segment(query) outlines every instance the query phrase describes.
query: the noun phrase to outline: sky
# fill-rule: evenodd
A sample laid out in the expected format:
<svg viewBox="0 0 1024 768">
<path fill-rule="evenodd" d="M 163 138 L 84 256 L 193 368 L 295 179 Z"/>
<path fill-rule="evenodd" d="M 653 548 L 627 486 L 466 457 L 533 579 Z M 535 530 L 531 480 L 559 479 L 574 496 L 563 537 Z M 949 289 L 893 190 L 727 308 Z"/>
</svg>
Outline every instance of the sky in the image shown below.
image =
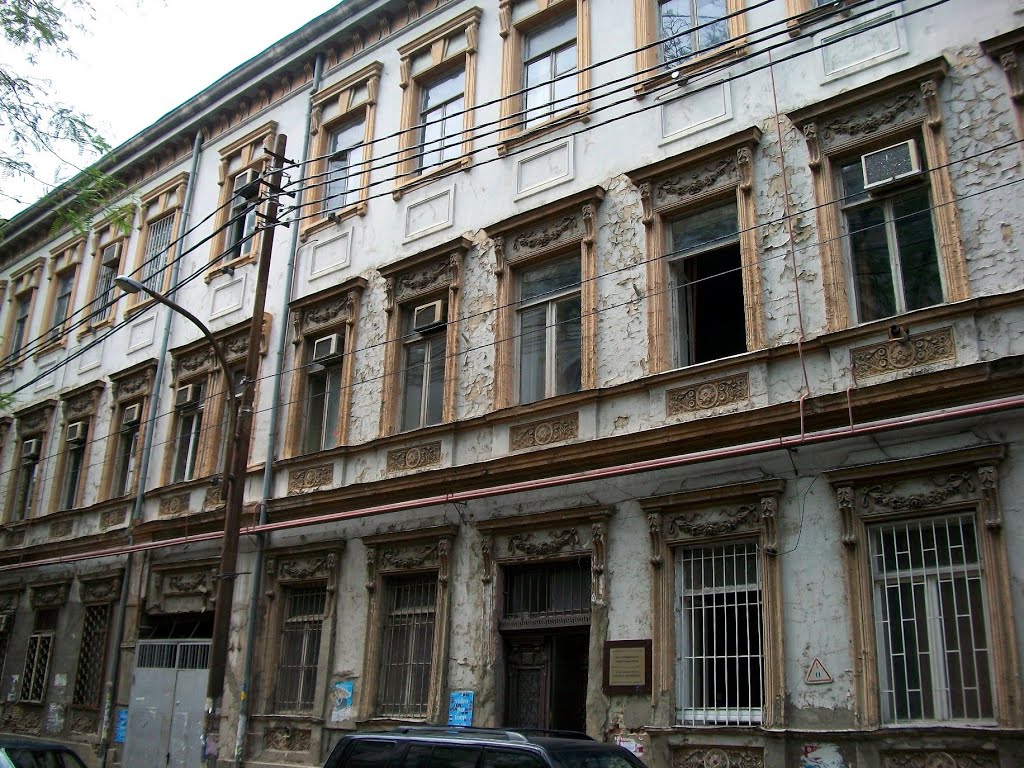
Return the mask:
<svg viewBox="0 0 1024 768">
<path fill-rule="evenodd" d="M 292 0 L 270 3 L 247 0 L 92 0 L 95 20 L 86 22 L 85 32 L 73 31 L 68 42 L 78 57 L 74 60 L 43 56 L 35 67 L 28 67 L 16 52 L 0 45 L 0 62 L 14 64 L 20 72 L 51 81 L 46 90 L 56 99 L 84 113 L 112 146 L 116 147 L 247 60 L 337 4 L 340 0 Z M 37 176 L 51 185 L 20 179 L 0 179 L 5 194 L 0 194 L 0 218 L 9 218 L 49 191 L 56 176 L 63 180 L 76 173 L 74 166 L 63 167 L 51 155 L 34 155 L 29 158 L 37 168 Z M 70 150 L 62 153 L 65 160 L 83 167 L 96 158 L 82 157 Z M 22 202 L 11 200 L 7 195 L 16 195 Z"/>
</svg>

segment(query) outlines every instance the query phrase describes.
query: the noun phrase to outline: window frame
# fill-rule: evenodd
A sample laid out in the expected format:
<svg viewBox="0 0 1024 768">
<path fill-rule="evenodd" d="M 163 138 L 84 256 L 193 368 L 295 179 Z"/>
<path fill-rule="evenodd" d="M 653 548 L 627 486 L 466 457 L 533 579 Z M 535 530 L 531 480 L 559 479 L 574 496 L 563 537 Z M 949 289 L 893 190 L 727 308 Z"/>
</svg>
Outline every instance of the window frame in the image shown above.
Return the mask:
<svg viewBox="0 0 1024 768">
<path fill-rule="evenodd" d="M 677 654 L 683 640 L 679 636 L 681 618 L 677 618 L 676 607 L 680 598 L 676 572 L 677 550 L 755 541 L 759 559 L 762 624 L 762 707 L 759 721 L 722 723 L 722 727 L 732 728 L 753 726 L 764 729 L 785 727 L 785 693 L 782 608 L 784 602 L 779 556 L 779 502 L 785 489 L 785 480 L 765 480 L 709 488 L 641 499 L 639 503 L 647 517 L 654 579 L 652 613 L 654 690 L 671 691 L 675 728 L 688 725 L 680 716 L 684 709 L 680 700 L 684 662 Z"/>
<path fill-rule="evenodd" d="M 767 347 L 763 283 L 757 227 L 758 219 L 754 193 L 753 156 L 760 144 L 761 132 L 756 126 L 669 159 L 627 173 L 639 191 L 645 235 L 646 256 L 649 372 L 653 374 L 674 369 L 672 298 L 669 293 L 671 261 L 666 245 L 666 227 L 673 219 L 711 207 L 734 194 L 737 207 L 744 304 L 744 321 L 747 353 Z"/>
<path fill-rule="evenodd" d="M 27 642 L 22 679 L 18 700 L 25 703 L 43 704 L 46 700 L 50 677 L 59 620 L 59 609 L 52 607 L 34 608 L 34 625 Z M 52 612 L 54 626 L 50 628 L 40 628 L 41 614 L 48 614 Z M 39 697 L 31 697 L 39 671 L 41 671 L 41 678 Z M 45 657 L 40 665 L 40 649 L 45 642 Z"/>
<path fill-rule="evenodd" d="M 111 220 L 107 220 L 94 227 L 92 235 L 92 264 L 89 277 L 89 297 L 86 305 L 91 309 L 83 316 L 83 325 L 79 333 L 79 337 L 97 329 L 110 326 L 115 322 L 120 293 L 112 281 L 114 277 L 120 274 L 125 261 L 130 239 L 129 233 L 121 231 L 117 222 Z M 102 257 L 108 248 L 115 248 L 117 252 L 117 265 L 113 268 L 104 266 Z M 97 317 L 102 305 L 102 296 L 110 293 L 110 303 L 102 316 Z M 110 274 L 110 284 L 107 289 L 101 292 L 104 276 Z"/>
<path fill-rule="evenodd" d="M 61 425 L 60 451 L 56 458 L 56 466 L 54 477 L 61 479 L 50 500 L 50 513 L 85 507 L 84 489 L 89 487 L 89 474 L 93 445 L 98 441 L 95 432 L 99 400 L 105 388 L 104 381 L 90 383 L 62 395 L 62 405 L 63 417 Z M 71 446 L 67 440 L 67 427 L 73 422 L 85 422 L 87 426 L 87 435 L 85 441 L 76 446 Z M 69 485 L 72 476 L 71 469 L 74 462 L 73 452 L 80 452 L 79 458 L 80 464 L 77 481 L 73 488 Z M 72 502 L 70 506 L 65 505 L 68 493 L 72 494 Z"/>
<path fill-rule="evenodd" d="M 112 630 L 111 621 L 113 614 L 113 603 L 109 600 L 82 602 L 82 631 L 75 666 L 75 677 L 71 700 L 72 706 L 77 709 L 92 710 L 99 710 L 102 699 L 107 661 Z M 93 643 L 94 634 L 86 631 L 89 619 L 89 611 L 105 611 L 102 632 L 98 633 L 102 639 Z M 90 660 L 84 655 L 88 652 L 93 654 L 91 661 L 93 666 L 98 669 L 99 675 L 95 682 L 93 691 L 85 690 L 85 666 Z"/>
<path fill-rule="evenodd" d="M 77 291 L 79 269 L 84 258 L 86 240 L 83 235 L 51 251 L 48 267 L 50 286 L 48 290 L 43 312 L 45 320 L 46 334 L 35 355 L 44 354 L 52 350 L 67 347 L 67 337 L 62 330 L 73 315 Z M 61 296 L 67 296 L 66 304 L 61 308 Z M 67 283 L 67 293 L 62 292 L 61 287 Z"/>
<path fill-rule="evenodd" d="M 382 402 L 379 429 L 382 436 L 403 432 L 403 379 L 405 372 L 405 350 L 407 336 L 404 325 L 404 317 L 411 308 L 430 300 L 443 298 L 448 301 L 445 334 L 445 356 L 441 425 L 456 420 L 456 389 L 459 353 L 459 317 L 461 313 L 461 284 L 463 263 L 472 243 L 467 237 L 459 237 L 408 258 L 378 269 L 387 286 L 385 309 L 387 316 L 387 340 L 385 351 Z"/>
<path fill-rule="evenodd" d="M 304 181 L 309 188 L 303 192 L 301 234 L 303 238 L 353 216 L 365 216 L 368 209 L 369 190 L 376 112 L 383 63 L 373 62 L 335 83 L 321 88 L 311 98 L 312 161 Z M 361 170 L 350 178 L 354 180 L 358 193 L 356 201 L 331 212 L 324 209 L 325 197 L 328 187 L 325 181 L 329 172 L 330 139 L 332 131 L 361 119 L 363 123 L 362 159 L 355 165 L 361 165 Z"/>
<path fill-rule="evenodd" d="M 483 11 L 479 8 L 472 8 L 399 48 L 400 64 L 400 85 L 402 89 L 401 130 L 399 137 L 399 160 L 396 173 L 394 197 L 398 199 L 413 188 L 457 169 L 465 169 L 472 165 L 473 130 L 475 122 L 477 57 L 480 19 Z M 442 162 L 436 167 L 423 170 L 417 158 L 423 128 L 422 115 L 422 104 L 425 92 L 431 84 L 435 84 L 461 68 L 463 75 L 463 106 L 461 140 L 458 144 L 460 156 L 452 160 Z M 464 38 L 464 47 L 452 49 L 452 44 Z M 425 68 L 417 68 L 417 61 L 427 61 Z"/>
<path fill-rule="evenodd" d="M 111 418 L 109 423 L 99 497 L 106 500 L 132 495 L 137 491 L 139 480 L 138 464 L 141 459 L 141 450 L 147 429 L 151 428 L 149 411 L 151 400 L 149 396 L 155 385 L 156 361 L 150 360 L 111 375 Z M 122 422 L 125 409 L 134 405 L 139 405 L 140 417 L 133 430 L 135 437 L 134 444 L 135 450 L 133 463 L 134 471 L 123 494 L 115 494 L 117 478 L 118 453 L 124 432 Z"/>
<path fill-rule="evenodd" d="M 424 716 L 392 718 L 404 722 L 436 722 L 441 717 L 444 701 L 449 635 L 450 589 L 449 585 L 451 549 L 459 528 L 453 525 L 366 536 L 362 540 L 366 548 L 368 607 L 361 693 L 359 707 L 361 722 L 380 715 L 378 698 L 381 682 L 382 647 L 387 613 L 386 599 L 388 579 L 436 575 L 436 584 L 430 677 Z"/>
<path fill-rule="evenodd" d="M 5 520 L 7 524 L 28 521 L 36 517 L 43 504 L 45 493 L 40 473 L 45 472 L 51 420 L 58 404 L 53 400 L 47 400 L 15 413 L 16 438 L 11 460 L 11 468 L 5 506 Z M 22 461 L 21 453 L 24 442 L 31 439 L 39 440 L 40 447 L 38 456 L 29 462 Z M 33 466 L 31 486 L 24 498 L 19 492 L 24 478 L 24 471 L 29 463 Z M 26 499 L 22 508 L 20 498 Z"/>
<path fill-rule="evenodd" d="M 597 385 L 597 333 L 596 240 L 598 211 L 605 192 L 602 187 L 594 187 L 540 209 L 516 216 L 485 229 L 493 244 L 497 285 L 497 310 L 495 335 L 494 407 L 499 410 L 516 404 L 518 396 L 518 346 L 516 338 L 518 277 L 517 271 L 551 258 L 579 254 L 581 276 L 581 375 L 580 392 L 592 389 Z"/>
<path fill-rule="evenodd" d="M 324 607 L 318 617 L 319 626 L 315 668 L 319 669 L 323 646 L 324 624 L 327 614 L 328 587 L 326 581 L 291 584 L 281 587 L 281 600 L 282 604 L 279 639 L 277 650 L 278 663 L 274 686 L 274 710 L 281 713 L 298 714 L 310 714 L 315 704 L 317 688 L 321 686 L 317 681 L 318 675 L 314 675 L 313 691 L 305 691 L 303 672 L 307 665 L 299 664 L 298 690 L 300 699 L 295 707 L 286 707 L 280 700 L 280 691 L 286 666 L 283 656 L 285 648 L 284 640 L 290 623 L 302 624 L 303 651 L 307 650 L 307 644 L 310 639 L 310 614 L 299 616 L 289 615 L 291 597 L 301 591 L 311 592 L 315 590 L 323 593 Z"/>
<path fill-rule="evenodd" d="M 317 339 L 335 332 L 344 332 L 344 349 L 342 353 L 340 389 L 339 415 L 334 434 L 334 446 L 341 447 L 347 445 L 348 429 L 352 398 L 352 385 L 355 368 L 356 334 L 360 313 L 361 297 L 368 283 L 363 277 L 355 277 L 336 287 L 307 296 L 292 302 L 289 309 L 294 329 L 294 350 L 285 445 L 286 456 L 312 455 L 305 452 L 306 411 L 309 385 L 309 367 L 313 344 Z"/>
<path fill-rule="evenodd" d="M 687 77 L 726 61 L 741 57 L 746 53 L 747 31 L 745 0 L 727 0 L 727 9 L 729 38 L 725 43 L 695 53 L 684 63 L 666 70 L 663 62 L 660 30 L 659 0 L 633 0 L 633 6 L 636 82 L 634 86 L 635 93 L 639 97 L 670 81 L 673 72 L 678 72 L 680 76 Z"/>
<path fill-rule="evenodd" d="M 499 0 L 499 29 L 503 40 L 502 55 L 500 118 L 498 153 L 503 156 L 516 145 L 556 129 L 571 121 L 585 119 L 590 109 L 591 59 L 590 0 Z M 525 119 L 525 95 L 520 92 L 523 87 L 525 67 L 524 53 L 527 35 L 574 13 L 576 18 L 576 103 L 554 113 L 548 119 L 527 127 Z"/>
<path fill-rule="evenodd" d="M 4 369 L 14 369 L 20 367 L 25 358 L 26 347 L 32 342 L 32 318 L 36 296 L 45 264 L 44 259 L 38 258 L 11 276 L 7 285 L 7 301 L 10 307 L 3 332 L 3 348 Z M 14 346 L 14 331 L 21 314 L 14 309 L 22 304 L 26 307 L 24 331 L 18 346 Z M 12 363 L 7 359 L 13 355 L 22 358 Z"/>
<path fill-rule="evenodd" d="M 984 571 L 983 598 L 990 653 L 989 660 L 995 718 L 969 721 L 913 720 L 903 723 L 918 726 L 958 726 L 966 722 L 1015 728 L 1021 726 L 1019 668 L 1001 501 L 999 494 L 998 464 L 1006 457 L 1006 446 L 996 444 L 939 453 L 917 458 L 886 461 L 825 473 L 837 501 L 847 587 L 852 658 L 854 659 L 853 690 L 854 717 L 866 728 L 900 727 L 883 721 L 881 702 L 880 652 L 876 628 L 874 584 L 868 544 L 869 527 L 875 524 L 926 521 L 955 515 L 972 514 Z M 885 494 L 877 490 L 884 482 Z"/>
<path fill-rule="evenodd" d="M 165 250 L 161 269 L 164 275 L 151 286 L 159 292 L 165 292 L 170 284 L 171 269 L 169 267 L 179 251 L 177 239 L 184 205 L 185 194 L 189 175 L 184 172 L 174 176 L 143 195 L 140 200 L 138 229 L 139 233 L 136 244 L 132 272 L 139 280 L 145 282 L 146 266 L 149 260 L 146 253 L 154 227 L 167 217 L 171 217 L 169 246 Z M 126 314 L 133 314 L 152 304 L 154 300 L 142 292 L 132 296 L 126 309 Z"/>
<path fill-rule="evenodd" d="M 827 332 L 833 332 L 856 325 L 853 298 L 850 293 L 850 266 L 842 234 L 844 224 L 835 182 L 839 164 L 855 155 L 894 144 L 911 135 L 921 135 L 930 198 L 940 273 L 944 291 L 943 303 L 953 303 L 971 296 L 958 208 L 949 167 L 950 158 L 939 91 L 949 65 L 941 56 L 881 81 L 849 91 L 787 115 L 806 138 L 816 209 L 818 245 L 821 263 Z M 889 318 L 873 322 L 891 323 Z"/>
<path fill-rule="evenodd" d="M 41 696 L 37 699 L 24 698 L 24 693 L 31 677 L 27 674 L 30 658 L 28 645 L 23 663 L 23 674 L 17 700 L 28 703 L 44 703 L 48 698 L 50 686 L 49 682 L 53 675 L 54 649 L 57 637 L 64 633 L 61 626 L 62 610 L 67 601 L 70 585 L 66 580 L 35 582 L 31 588 L 29 604 L 33 612 L 33 623 L 30 637 L 50 637 L 47 650 L 46 667 L 43 671 Z M 53 628 L 38 628 L 40 613 L 53 611 Z M 33 668 L 36 668 L 36 659 L 33 659 Z"/>
</svg>

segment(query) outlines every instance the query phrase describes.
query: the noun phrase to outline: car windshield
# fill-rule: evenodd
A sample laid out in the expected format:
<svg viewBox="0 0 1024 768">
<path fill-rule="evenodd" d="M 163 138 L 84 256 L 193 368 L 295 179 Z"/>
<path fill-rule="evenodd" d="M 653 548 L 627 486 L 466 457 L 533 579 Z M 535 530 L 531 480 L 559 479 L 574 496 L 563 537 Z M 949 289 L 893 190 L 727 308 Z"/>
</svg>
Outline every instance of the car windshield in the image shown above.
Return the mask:
<svg viewBox="0 0 1024 768">
<path fill-rule="evenodd" d="M 645 768 L 644 764 L 627 752 L 621 750 L 585 748 L 567 748 L 551 751 L 551 757 L 560 768 Z"/>
</svg>

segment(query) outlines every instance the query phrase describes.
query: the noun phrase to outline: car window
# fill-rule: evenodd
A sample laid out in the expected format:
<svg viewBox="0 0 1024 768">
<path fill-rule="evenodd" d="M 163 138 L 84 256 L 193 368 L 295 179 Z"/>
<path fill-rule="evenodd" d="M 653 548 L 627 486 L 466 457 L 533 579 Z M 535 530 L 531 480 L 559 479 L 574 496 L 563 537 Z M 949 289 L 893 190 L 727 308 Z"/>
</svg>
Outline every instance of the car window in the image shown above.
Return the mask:
<svg viewBox="0 0 1024 768">
<path fill-rule="evenodd" d="M 444 746 L 438 745 L 432 750 L 429 768 L 475 768 L 482 750 L 478 747 L 460 746 Z"/>
<path fill-rule="evenodd" d="M 387 768 L 399 751 L 399 744 L 395 741 L 373 740 L 358 740 L 353 743 L 345 756 L 343 761 L 346 768 Z M 337 755 L 332 754 L 332 759 L 328 761 L 327 766 L 333 768 L 342 764 L 342 755 L 336 750 Z"/>
<path fill-rule="evenodd" d="M 482 768 L 546 768 L 544 762 L 534 754 L 523 750 L 508 750 L 487 748 L 484 753 Z"/>
<path fill-rule="evenodd" d="M 409 746 L 402 763 L 402 768 L 428 768 L 429 766 L 432 747 L 430 744 L 422 744 L 414 743 Z"/>
<path fill-rule="evenodd" d="M 618 750 L 582 749 L 577 750 L 565 749 L 551 753 L 552 758 L 562 768 L 644 768 L 644 764 L 627 753 Z"/>
<path fill-rule="evenodd" d="M 5 751 L 10 762 L 17 768 L 67 768 L 63 759 L 65 753 L 59 751 L 45 750 L 35 750 L 23 748 L 7 748 Z M 73 762 L 69 761 L 66 765 L 72 768 L 77 768 Z"/>
</svg>

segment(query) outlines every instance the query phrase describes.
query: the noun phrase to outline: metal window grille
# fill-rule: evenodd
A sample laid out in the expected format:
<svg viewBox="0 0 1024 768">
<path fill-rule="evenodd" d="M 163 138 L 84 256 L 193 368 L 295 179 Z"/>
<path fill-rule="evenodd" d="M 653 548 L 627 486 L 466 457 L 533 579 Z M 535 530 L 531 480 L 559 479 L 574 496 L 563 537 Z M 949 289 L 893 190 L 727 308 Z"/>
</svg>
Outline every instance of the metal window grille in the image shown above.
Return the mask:
<svg viewBox="0 0 1024 768">
<path fill-rule="evenodd" d="M 886 722 L 962 719 L 994 719 L 990 655 L 984 604 L 983 568 L 973 515 L 962 515 L 875 526 L 869 529 L 874 590 L 874 604 L 883 717 Z"/>
<path fill-rule="evenodd" d="M 137 667 L 144 668 L 179 669 L 184 670 L 207 669 L 209 658 L 210 641 L 204 641 L 139 641 L 137 648 Z"/>
<path fill-rule="evenodd" d="M 110 604 L 86 606 L 77 666 L 73 703 L 78 706 L 99 707 L 103 681 L 104 664 L 109 628 Z"/>
<path fill-rule="evenodd" d="M 281 636 L 276 700 L 277 710 L 282 711 L 308 712 L 313 708 L 317 678 L 320 647 L 327 592 L 325 584 L 290 589 L 286 590 L 284 598 L 285 612 Z"/>
<path fill-rule="evenodd" d="M 678 621 L 679 652 L 677 660 L 677 719 L 684 724 L 756 724 L 761 722 L 763 695 L 763 637 L 759 555 L 755 542 L 739 542 L 713 546 L 687 548 L 677 551 L 677 582 L 679 586 Z"/>
<path fill-rule="evenodd" d="M 28 702 L 42 702 L 46 691 L 50 660 L 56 628 L 58 612 L 55 608 L 36 611 L 34 626 L 27 648 L 20 700 Z"/>
<path fill-rule="evenodd" d="M 98 274 L 93 305 L 94 309 L 90 318 L 92 322 L 101 322 L 109 317 L 115 297 L 113 279 L 117 274 L 117 269 L 110 266 L 102 265 Z M 104 253 L 110 248 L 116 246 L 107 246 Z"/>
<path fill-rule="evenodd" d="M 506 569 L 504 615 L 500 622 L 500 629 L 514 629 L 587 624 L 590 620 L 591 602 L 591 576 L 589 559 L 584 558 L 577 561 L 524 566 L 511 566 Z"/>
<path fill-rule="evenodd" d="M 427 712 L 432 666 L 437 584 L 436 574 L 388 579 L 386 593 L 387 612 L 384 621 L 378 694 L 378 714 L 382 716 L 403 717 L 424 717 Z"/>
<path fill-rule="evenodd" d="M 152 289 L 159 291 L 163 286 L 162 274 L 167 262 L 167 255 L 171 245 L 174 214 L 169 214 L 149 225 L 147 242 L 144 254 L 144 262 L 142 266 L 142 282 Z"/>
</svg>

